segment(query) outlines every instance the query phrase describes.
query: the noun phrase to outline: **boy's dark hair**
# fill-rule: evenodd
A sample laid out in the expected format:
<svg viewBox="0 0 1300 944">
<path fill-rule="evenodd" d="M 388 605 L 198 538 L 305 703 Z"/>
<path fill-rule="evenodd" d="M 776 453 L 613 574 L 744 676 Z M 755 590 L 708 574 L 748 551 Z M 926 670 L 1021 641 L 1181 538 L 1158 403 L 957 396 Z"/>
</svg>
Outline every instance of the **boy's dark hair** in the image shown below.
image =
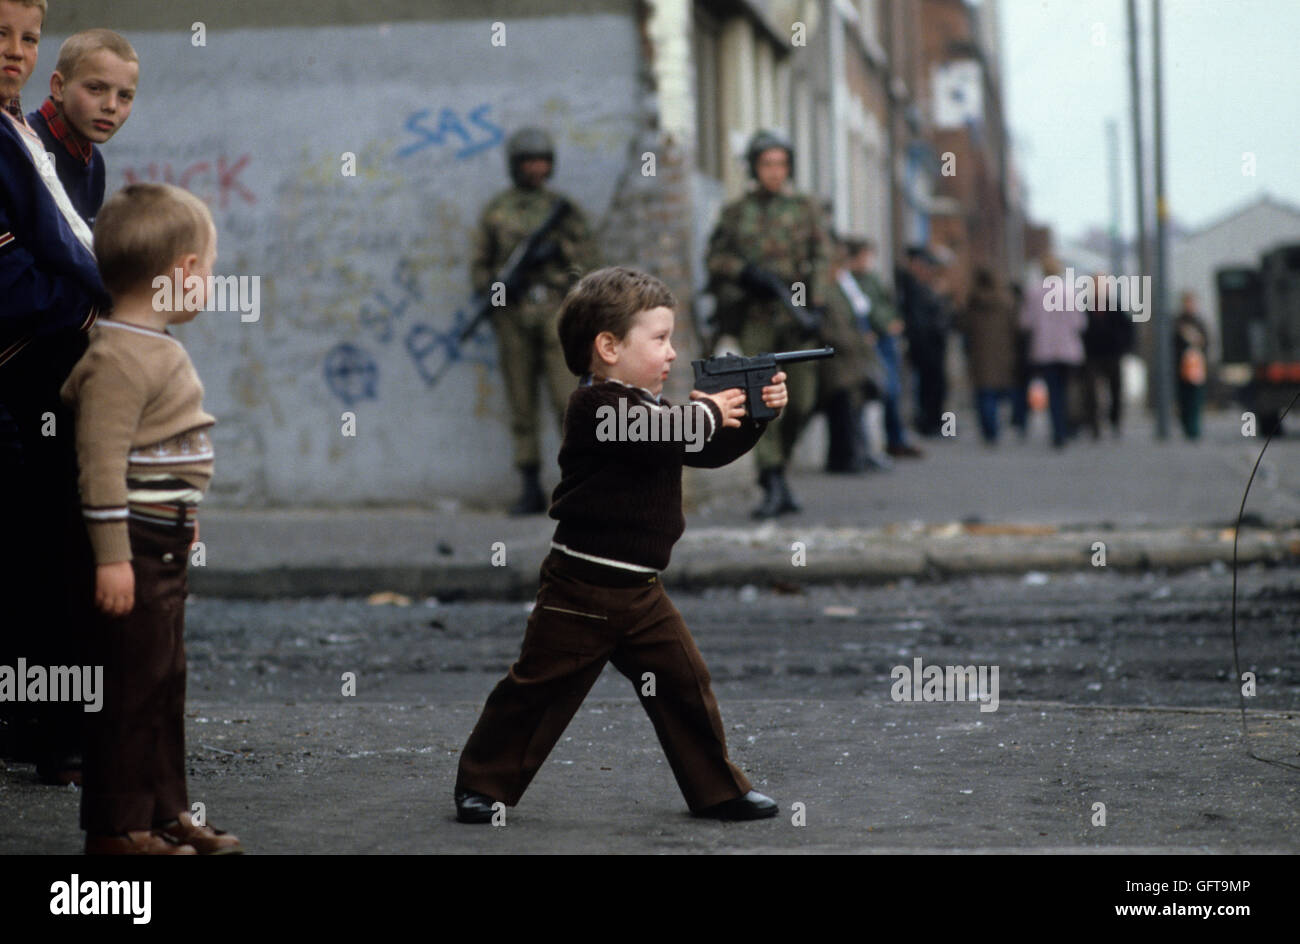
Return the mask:
<svg viewBox="0 0 1300 944">
<path fill-rule="evenodd" d="M 567 367 L 578 377 L 590 371 L 594 340 L 600 333 L 608 331 L 620 340 L 627 336 L 638 313 L 661 306 L 676 309 L 677 301 L 665 283 L 652 275 L 627 267 L 616 266 L 599 269 L 587 274 L 571 289 L 561 305 L 557 329 Z"/>
</svg>

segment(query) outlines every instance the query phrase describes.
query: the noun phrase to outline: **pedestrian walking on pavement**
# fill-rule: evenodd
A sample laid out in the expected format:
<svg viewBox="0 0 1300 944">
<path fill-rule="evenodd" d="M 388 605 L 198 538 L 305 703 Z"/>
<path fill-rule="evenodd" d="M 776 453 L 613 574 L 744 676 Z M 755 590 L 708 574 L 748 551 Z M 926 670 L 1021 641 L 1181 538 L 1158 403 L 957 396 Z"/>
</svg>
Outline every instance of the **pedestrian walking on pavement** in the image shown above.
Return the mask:
<svg viewBox="0 0 1300 944">
<path fill-rule="evenodd" d="M 878 399 L 884 384 L 884 373 L 877 351 L 869 317 L 871 303 L 847 267 L 847 244 L 837 239 L 835 246 L 832 285 L 824 318 L 822 336 L 824 342 L 835 349 L 836 356 L 822 361 L 819 366 L 819 403 L 826 414 L 828 435 L 826 469 L 830 473 L 854 474 L 889 467 L 888 460 L 873 454 L 863 414 L 864 406 L 869 399 Z"/>
<path fill-rule="evenodd" d="M 935 437 L 941 433 L 943 407 L 947 392 L 945 365 L 949 317 L 947 306 L 936 290 L 941 260 L 923 246 L 912 246 L 907 250 L 905 267 L 897 269 L 896 282 L 900 309 L 903 315 L 908 346 L 908 357 L 916 376 L 916 404 L 913 425 L 922 436 Z"/>
<path fill-rule="evenodd" d="M 1088 313 L 1087 325 L 1083 337 L 1085 359 L 1082 376 L 1084 421 L 1096 441 L 1101 436 L 1100 407 L 1098 393 L 1099 384 L 1107 390 L 1108 419 L 1112 434 L 1118 438 L 1121 431 L 1123 400 L 1122 377 L 1122 358 L 1132 347 L 1133 336 L 1132 315 L 1127 311 L 1118 310 L 1117 299 L 1110 296 L 1107 275 L 1098 272 L 1094 277 L 1094 303 Z"/>
<path fill-rule="evenodd" d="M 1017 325 L 1014 362 L 1015 366 L 1012 398 L 1012 414 L 1011 423 L 1022 442 L 1027 437 L 1029 412 L 1029 386 L 1033 378 L 1033 374 L 1028 355 L 1030 333 L 1019 325 L 1019 313 L 1023 310 L 1025 297 L 1022 285 L 1018 282 L 1012 282 L 1010 286 L 1013 308 L 1017 315 Z"/>
<path fill-rule="evenodd" d="M 909 443 L 900 412 L 901 389 L 901 359 L 900 340 L 906 328 L 889 289 L 875 272 L 875 244 L 871 239 L 847 240 L 848 269 L 869 303 L 868 315 L 870 327 L 876 338 L 876 347 L 882 370 L 882 382 L 880 397 L 883 415 L 887 455 L 896 458 L 921 458 L 924 452 Z"/>
<path fill-rule="evenodd" d="M 1013 399 L 1016 376 L 1017 314 L 1010 293 L 999 283 L 992 270 L 982 266 L 976 268 L 973 274 L 973 287 L 966 307 L 959 315 L 957 328 L 965 337 L 967 359 L 971 382 L 975 394 L 982 438 L 990 445 L 996 444 L 999 436 L 999 408 L 1002 401 Z"/>
<path fill-rule="evenodd" d="M 1057 302 L 1064 296 L 1062 291 L 1049 292 L 1049 280 L 1062 278 L 1062 269 L 1058 260 L 1049 254 L 1042 258 L 1043 281 L 1026 290 L 1025 302 L 1020 318 L 1020 326 L 1029 331 L 1029 359 L 1034 370 L 1042 376 L 1047 386 L 1052 430 L 1052 445 L 1058 449 L 1064 448 L 1070 434 L 1067 397 L 1072 376 L 1084 360 L 1082 333 L 1086 325 L 1086 313 Z M 1073 286 L 1066 286 L 1065 291 L 1073 291 Z"/>
<path fill-rule="evenodd" d="M 1199 312 L 1198 298 L 1194 292 L 1188 291 L 1181 294 L 1180 310 L 1174 322 L 1175 364 L 1178 380 L 1178 398 L 1180 421 L 1186 438 L 1191 442 L 1199 439 L 1201 432 L 1201 415 L 1204 404 L 1207 375 L 1208 330 Z"/>
</svg>

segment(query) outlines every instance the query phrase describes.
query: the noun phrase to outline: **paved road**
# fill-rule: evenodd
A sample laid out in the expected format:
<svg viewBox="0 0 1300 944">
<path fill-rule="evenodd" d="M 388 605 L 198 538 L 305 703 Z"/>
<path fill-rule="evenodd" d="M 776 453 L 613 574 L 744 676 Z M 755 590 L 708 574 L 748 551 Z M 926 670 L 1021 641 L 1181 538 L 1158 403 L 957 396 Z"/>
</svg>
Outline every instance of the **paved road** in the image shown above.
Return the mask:
<svg viewBox="0 0 1300 944">
<path fill-rule="evenodd" d="M 733 757 L 785 810 L 774 822 L 726 825 L 689 819 L 652 731 L 624 679 L 609 668 L 504 829 L 454 823 L 449 796 L 457 755 L 488 691 L 518 650 L 526 608 L 518 602 L 388 606 L 336 599 L 253 602 L 199 598 L 189 606 L 190 698 L 187 722 L 191 795 L 258 852 L 805 852 L 1100 851 L 1254 853 L 1300 851 L 1300 772 L 1247 758 L 1245 743 L 1267 758 L 1300 763 L 1300 569 L 1250 566 L 1240 574 L 1239 634 L 1243 665 L 1260 679 L 1249 713 L 1250 736 L 1242 739 L 1229 636 L 1230 573 L 1212 566 L 1166 576 L 1105 570 L 861 587 L 724 588 L 676 596 L 713 672 Z M 77 851 L 76 793 L 35 786 L 30 766 L 0 772 L 0 853 Z M 998 710 L 982 713 L 979 702 L 900 702 L 891 698 L 892 669 L 918 658 L 925 664 L 998 666 Z M 340 676 L 357 673 L 357 696 L 342 697 Z M 1096 803 L 1106 804 L 1106 826 L 1092 825 Z M 793 825 L 795 803 L 803 804 L 804 826 Z"/>
</svg>

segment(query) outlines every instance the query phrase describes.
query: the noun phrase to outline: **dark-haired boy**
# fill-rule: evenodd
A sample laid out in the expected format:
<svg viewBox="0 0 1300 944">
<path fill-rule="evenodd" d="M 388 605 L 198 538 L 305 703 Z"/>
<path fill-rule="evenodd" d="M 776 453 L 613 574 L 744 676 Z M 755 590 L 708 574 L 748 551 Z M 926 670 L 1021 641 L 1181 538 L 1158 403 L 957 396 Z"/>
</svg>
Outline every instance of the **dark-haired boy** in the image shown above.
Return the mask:
<svg viewBox="0 0 1300 944">
<path fill-rule="evenodd" d="M 664 591 L 658 577 L 685 525 L 681 507 L 682 465 L 711 468 L 727 464 L 754 447 L 766 425 L 745 417 L 745 395 L 734 389 L 709 396 L 693 390 L 691 403 L 675 408 L 659 396 L 675 355 L 671 342 L 676 301 L 662 281 L 635 270 L 615 266 L 589 273 L 568 293 L 560 312 L 558 329 L 567 367 L 582 380 L 567 404 L 559 462 L 562 474 L 549 514 L 558 521 L 519 658 L 491 694 L 460 758 L 454 799 L 462 822 L 490 822 L 496 801 L 515 806 L 608 661 L 633 682 L 656 731 L 687 804 L 695 815 L 724 819 L 757 819 L 776 815 L 775 802 L 752 790 L 748 778 L 728 759 L 723 728 L 706 667 L 686 625 Z M 668 436 L 608 435 L 607 419 L 641 411 L 647 427 L 667 418 Z M 777 410 L 787 403 L 784 373 L 777 373 L 763 390 L 764 403 Z M 646 672 L 654 674 L 653 694 L 643 688 Z M 705 430 L 701 439 L 688 435 L 690 429 Z"/>
</svg>

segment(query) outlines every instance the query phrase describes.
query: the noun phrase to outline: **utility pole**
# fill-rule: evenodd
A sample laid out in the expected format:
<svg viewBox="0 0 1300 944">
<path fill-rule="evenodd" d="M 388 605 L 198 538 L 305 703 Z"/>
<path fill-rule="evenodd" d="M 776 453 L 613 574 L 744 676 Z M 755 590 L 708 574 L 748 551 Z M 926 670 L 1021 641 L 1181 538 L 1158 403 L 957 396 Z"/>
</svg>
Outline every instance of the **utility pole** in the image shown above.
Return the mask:
<svg viewBox="0 0 1300 944">
<path fill-rule="evenodd" d="M 1129 40 L 1130 78 L 1136 195 L 1136 242 L 1138 274 L 1142 276 L 1150 275 L 1153 270 L 1147 233 L 1146 189 L 1144 137 L 1143 133 L 1139 35 L 1137 19 L 1137 0 L 1127 0 Z M 1140 348 L 1148 366 L 1148 402 L 1154 404 L 1154 354 L 1149 331 L 1141 331 L 1137 334 L 1142 340 Z M 1148 311 L 1155 302 L 1151 300 Z"/>
<path fill-rule="evenodd" d="M 1108 174 L 1110 194 L 1110 213 L 1109 236 L 1110 272 L 1114 275 L 1121 275 L 1124 271 L 1123 253 L 1120 235 L 1121 211 L 1120 180 L 1120 162 L 1118 124 L 1114 118 L 1108 118 L 1105 125 L 1106 130 L 1108 157 Z"/>
<path fill-rule="evenodd" d="M 1164 178 L 1164 160 L 1161 5 L 1160 0 L 1152 0 L 1153 26 L 1154 129 L 1156 220 L 1156 239 L 1153 324 L 1155 329 L 1157 436 L 1160 440 L 1168 439 L 1173 388 L 1172 367 L 1172 340 L 1169 323 L 1168 246 L 1168 210 Z"/>
</svg>

